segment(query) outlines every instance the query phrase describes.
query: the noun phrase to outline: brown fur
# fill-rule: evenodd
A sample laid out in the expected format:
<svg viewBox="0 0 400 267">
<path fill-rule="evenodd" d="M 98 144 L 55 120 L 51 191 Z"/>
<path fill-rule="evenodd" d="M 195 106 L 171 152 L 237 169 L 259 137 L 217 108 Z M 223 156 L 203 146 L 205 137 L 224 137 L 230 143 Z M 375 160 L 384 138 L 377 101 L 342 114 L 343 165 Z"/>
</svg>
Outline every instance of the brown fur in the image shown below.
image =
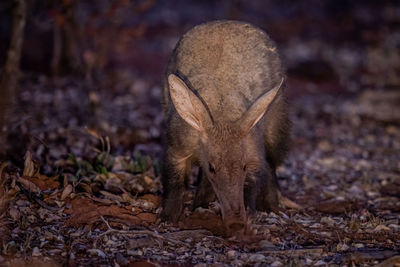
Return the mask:
<svg viewBox="0 0 400 267">
<path fill-rule="evenodd" d="M 194 206 L 206 206 L 213 196 L 214 191 L 221 204 L 223 218 L 232 229 L 246 217 L 244 205 L 252 209 L 267 210 L 276 209 L 278 204 L 278 187 L 275 175 L 275 169 L 283 160 L 287 150 L 290 126 L 283 88 L 279 89 L 281 81 L 285 78 L 275 44 L 263 31 L 247 23 L 232 21 L 216 21 L 197 26 L 185 34 L 176 46 L 168 66 L 163 93 L 166 132 L 163 179 L 164 193 L 163 211 L 162 215 L 165 219 L 177 221 L 182 211 L 184 186 L 184 182 L 193 162 L 201 166 L 203 174 L 202 180 L 194 202 Z M 170 99 L 173 83 L 178 88 L 174 93 L 174 99 Z M 256 102 L 266 110 L 255 106 Z M 260 100 L 262 95 L 266 100 Z"/>
</svg>

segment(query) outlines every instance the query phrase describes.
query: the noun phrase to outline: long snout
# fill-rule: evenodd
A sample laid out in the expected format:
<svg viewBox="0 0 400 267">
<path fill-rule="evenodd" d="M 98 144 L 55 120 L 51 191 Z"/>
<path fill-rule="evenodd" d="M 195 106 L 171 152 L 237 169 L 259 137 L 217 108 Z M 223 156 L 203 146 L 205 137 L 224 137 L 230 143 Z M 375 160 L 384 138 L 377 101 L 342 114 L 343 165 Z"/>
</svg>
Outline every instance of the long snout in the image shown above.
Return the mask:
<svg viewBox="0 0 400 267">
<path fill-rule="evenodd" d="M 241 230 L 245 228 L 246 222 L 246 213 L 244 205 L 243 194 L 243 190 L 239 189 L 238 192 L 233 193 L 233 192 L 228 193 L 227 195 L 223 193 L 217 194 L 218 199 L 220 203 L 221 208 L 222 218 L 226 228 L 227 235 L 232 235 L 232 234 Z"/>
</svg>

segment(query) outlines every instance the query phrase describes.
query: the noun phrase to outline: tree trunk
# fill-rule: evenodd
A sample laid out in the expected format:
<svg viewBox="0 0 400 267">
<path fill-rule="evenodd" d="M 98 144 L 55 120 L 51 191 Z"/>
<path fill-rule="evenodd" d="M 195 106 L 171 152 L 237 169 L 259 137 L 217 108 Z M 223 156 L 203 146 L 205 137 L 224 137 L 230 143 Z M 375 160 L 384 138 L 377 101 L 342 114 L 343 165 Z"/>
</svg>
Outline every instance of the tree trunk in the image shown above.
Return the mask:
<svg viewBox="0 0 400 267">
<path fill-rule="evenodd" d="M 76 20 L 76 9 L 77 1 L 71 0 L 59 0 L 55 2 L 60 10 L 54 17 L 54 25 L 53 56 L 51 65 L 53 74 L 56 78 L 61 73 L 83 74 L 83 64 L 81 54 L 81 33 L 80 26 Z"/>
<path fill-rule="evenodd" d="M 5 64 L 0 76 L 0 141 L 1 143 L 2 129 L 6 122 L 7 118 L 6 114 L 9 107 L 11 106 L 14 92 L 16 89 L 20 75 L 19 66 L 23 41 L 25 24 L 26 18 L 27 4 L 26 0 L 13 0 L 13 14 L 12 29 L 10 41 L 10 45 L 8 49 Z"/>
</svg>

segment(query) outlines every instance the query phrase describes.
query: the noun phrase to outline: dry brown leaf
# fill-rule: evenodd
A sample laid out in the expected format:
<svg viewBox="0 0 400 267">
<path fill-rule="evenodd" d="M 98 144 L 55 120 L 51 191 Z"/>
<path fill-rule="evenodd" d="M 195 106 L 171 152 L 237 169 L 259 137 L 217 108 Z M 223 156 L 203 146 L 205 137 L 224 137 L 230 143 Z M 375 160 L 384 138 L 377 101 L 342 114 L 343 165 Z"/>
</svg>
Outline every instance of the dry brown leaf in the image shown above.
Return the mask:
<svg viewBox="0 0 400 267">
<path fill-rule="evenodd" d="M 30 192 L 35 193 L 36 193 L 40 192 L 40 188 L 34 183 L 30 181 L 27 179 L 25 179 L 30 177 L 20 177 L 19 176 L 18 181 L 24 188 Z"/>
<path fill-rule="evenodd" d="M 87 127 L 85 127 L 88 134 L 92 136 L 97 139 L 102 139 L 101 135 L 98 133 L 96 129 L 92 129 Z"/>
<path fill-rule="evenodd" d="M 19 210 L 12 206 L 11 206 L 9 210 L 9 214 L 14 221 L 18 220 L 20 216 L 20 214 Z"/>
<path fill-rule="evenodd" d="M 72 215 L 66 222 L 66 225 L 76 227 L 82 225 L 90 225 L 100 220 L 100 217 L 110 218 L 115 221 L 132 225 L 147 225 L 156 221 L 156 215 L 154 214 L 140 213 L 136 215 L 130 210 L 120 207 L 116 205 L 107 206 L 97 203 L 92 200 L 88 198 L 78 198 L 71 201 L 71 208 L 64 211 L 66 212 L 64 213 Z"/>
<path fill-rule="evenodd" d="M 79 183 L 79 185 L 77 185 L 77 187 L 82 189 L 86 192 L 90 194 L 93 194 L 91 187 L 89 185 L 85 183 Z"/>
<path fill-rule="evenodd" d="M 48 190 L 53 190 L 59 187 L 60 185 L 61 184 L 57 181 L 55 180 L 59 177 L 58 176 L 52 177 L 47 177 L 49 176 L 39 174 L 39 175 L 31 177 L 27 176 L 24 176 L 24 178 L 28 180 L 34 184 L 43 191 Z"/>
<path fill-rule="evenodd" d="M 303 207 L 302 207 L 296 203 L 286 197 L 282 196 L 282 195 L 279 191 L 278 197 L 280 205 L 284 206 L 282 207 L 289 208 L 299 210 L 303 209 Z"/>
<path fill-rule="evenodd" d="M 114 201 L 110 200 L 111 199 L 99 198 L 92 195 L 89 195 L 88 197 L 96 202 L 100 203 L 104 205 L 110 205 L 114 204 Z"/>
<path fill-rule="evenodd" d="M 122 198 L 125 202 L 129 202 L 129 203 L 133 204 L 137 201 L 136 200 L 132 198 L 130 194 L 126 192 L 124 192 L 121 197 L 122 197 Z"/>
<path fill-rule="evenodd" d="M 376 266 L 379 267 L 399 267 L 400 265 L 400 256 L 396 256 L 392 257 L 388 259 L 387 259 L 378 265 Z"/>
<path fill-rule="evenodd" d="M 32 159 L 32 156 L 30 151 L 28 150 L 25 155 L 25 160 L 24 165 L 23 176 L 33 176 L 35 171 L 35 165 Z"/>
<path fill-rule="evenodd" d="M 141 213 L 140 213 L 136 216 L 139 218 L 143 221 L 150 222 L 155 222 L 157 218 L 157 215 L 153 213 L 149 213 L 143 212 Z"/>
<path fill-rule="evenodd" d="M 12 188 L 6 191 L 5 191 L 4 195 L 0 199 L 0 214 L 2 214 L 8 204 L 10 200 L 14 199 L 16 194 L 20 191 L 18 187 L 14 187 L 16 188 Z"/>
<path fill-rule="evenodd" d="M 325 202 L 321 202 L 316 205 L 316 210 L 324 213 L 333 214 L 340 214 L 353 210 L 357 207 L 357 203 L 354 203 L 346 201 L 323 201 Z"/>
<path fill-rule="evenodd" d="M 145 200 L 151 202 L 157 207 L 161 205 L 162 198 L 160 196 L 156 196 L 151 194 L 146 194 L 140 197 L 138 197 L 138 199 Z"/>
<path fill-rule="evenodd" d="M 68 184 L 64 189 L 61 195 L 61 200 L 64 200 L 70 195 L 73 190 L 73 188 L 71 184 Z"/>
<path fill-rule="evenodd" d="M 57 263 L 52 259 L 47 258 L 49 257 L 35 257 L 28 259 L 17 258 L 9 257 L 4 257 L 4 261 L 2 263 L 1 261 L 1 266 L 9 266 L 30 267 L 56 267 L 61 266 L 63 265 Z"/>
<path fill-rule="evenodd" d="M 99 190 L 101 191 L 99 192 L 107 198 L 114 201 L 123 202 L 123 198 L 119 196 L 103 190 Z"/>
<path fill-rule="evenodd" d="M 2 176 L 3 170 L 6 169 L 4 168 L 8 166 L 8 162 L 2 162 L 0 166 L 0 179 L 2 182 Z"/>
</svg>

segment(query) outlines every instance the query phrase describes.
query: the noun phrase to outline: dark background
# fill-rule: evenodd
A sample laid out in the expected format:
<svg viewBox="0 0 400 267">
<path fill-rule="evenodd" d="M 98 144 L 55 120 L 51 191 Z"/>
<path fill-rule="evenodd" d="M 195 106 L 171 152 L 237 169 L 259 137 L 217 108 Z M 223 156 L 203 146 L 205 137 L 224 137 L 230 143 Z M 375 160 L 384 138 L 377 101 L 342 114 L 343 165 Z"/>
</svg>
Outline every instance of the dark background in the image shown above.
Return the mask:
<svg viewBox="0 0 400 267">
<path fill-rule="evenodd" d="M 227 1 L 148 0 L 138 1 L 76 1 L 72 0 L 44 1 L 33 0 L 29 2 L 21 62 L 22 77 L 20 89 L 15 92 L 15 100 L 6 129 L 8 136 L 7 149 L 8 157 L 18 159 L 27 147 L 38 147 L 44 138 L 48 148 L 54 141 L 57 145 L 64 140 L 50 140 L 50 132 L 61 128 L 72 129 L 87 126 L 111 137 L 112 147 L 117 153 L 134 153 L 138 145 L 160 143 L 160 124 L 162 120 L 160 102 L 163 73 L 172 50 L 181 35 L 196 24 L 216 19 L 232 19 L 248 21 L 262 28 L 276 41 L 288 75 L 288 94 L 293 104 L 306 95 L 327 95 L 334 99 L 342 97 L 355 100 L 362 91 L 399 90 L 400 74 L 400 5 L 398 1 L 358 1 L 342 0 L 320 1 L 316 0 L 304 1 L 243 0 Z M 0 67 L 4 62 L 11 29 L 11 1 L 1 1 L 0 6 Z M 60 154 L 77 153 L 73 143 L 65 147 Z M 158 155 L 159 149 L 151 148 L 153 155 Z M 55 60 L 56 50 L 60 56 Z"/>
<path fill-rule="evenodd" d="M 77 50 L 81 60 L 80 64 L 84 65 L 84 54 L 91 52 L 96 57 L 105 57 L 97 67 L 106 72 L 96 78 L 100 81 L 113 72 L 126 72 L 159 81 L 170 53 L 180 35 L 197 24 L 216 19 L 234 19 L 248 21 L 264 29 L 277 43 L 291 78 L 300 78 L 314 82 L 337 82 L 339 86 L 347 91 L 355 91 L 370 86 L 384 86 L 396 84 L 399 68 L 395 65 L 398 60 L 400 7 L 398 1 L 352 1 L 348 0 L 330 1 L 288 1 L 263 1 L 259 0 L 247 1 L 191 1 L 177 0 L 159 1 L 155 0 L 137 1 L 105 1 L 30 1 L 21 67 L 24 72 L 52 75 L 51 63 L 54 46 L 54 24 L 61 18 L 66 16 L 66 5 L 73 4 L 74 31 L 78 37 L 76 41 Z M 11 26 L 10 5 L 6 0 L 0 3 L 0 64 L 4 61 Z M 362 73 L 376 73 L 376 79 L 363 80 Z M 69 74 L 68 66 L 61 66 L 65 69 L 60 74 Z M 377 83 L 377 78 L 386 82 Z"/>
</svg>

